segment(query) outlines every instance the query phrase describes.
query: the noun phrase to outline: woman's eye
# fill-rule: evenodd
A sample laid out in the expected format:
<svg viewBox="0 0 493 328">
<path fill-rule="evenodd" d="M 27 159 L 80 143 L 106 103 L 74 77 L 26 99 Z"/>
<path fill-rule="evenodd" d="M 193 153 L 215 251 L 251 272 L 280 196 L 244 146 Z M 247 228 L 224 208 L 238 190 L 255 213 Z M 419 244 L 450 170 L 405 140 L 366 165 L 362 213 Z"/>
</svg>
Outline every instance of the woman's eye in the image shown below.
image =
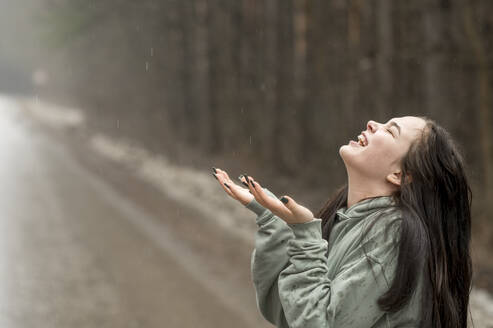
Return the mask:
<svg viewBox="0 0 493 328">
<path fill-rule="evenodd" d="M 393 136 L 393 134 L 391 130 L 389 129 L 386 130 Z"/>
</svg>

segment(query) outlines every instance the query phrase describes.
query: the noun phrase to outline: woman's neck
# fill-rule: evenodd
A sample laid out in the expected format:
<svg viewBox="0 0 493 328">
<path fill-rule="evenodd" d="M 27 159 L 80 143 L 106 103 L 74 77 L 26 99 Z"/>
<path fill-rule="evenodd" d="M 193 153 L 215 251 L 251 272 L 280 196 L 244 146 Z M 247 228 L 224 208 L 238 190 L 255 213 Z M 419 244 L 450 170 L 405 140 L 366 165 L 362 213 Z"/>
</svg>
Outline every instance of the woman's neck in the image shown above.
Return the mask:
<svg viewBox="0 0 493 328">
<path fill-rule="evenodd" d="M 348 191 L 347 208 L 348 208 L 362 200 L 368 198 L 372 197 L 385 196 L 391 195 L 392 191 L 390 187 L 384 183 L 379 183 L 372 180 L 361 177 L 356 177 L 348 175 Z"/>
</svg>

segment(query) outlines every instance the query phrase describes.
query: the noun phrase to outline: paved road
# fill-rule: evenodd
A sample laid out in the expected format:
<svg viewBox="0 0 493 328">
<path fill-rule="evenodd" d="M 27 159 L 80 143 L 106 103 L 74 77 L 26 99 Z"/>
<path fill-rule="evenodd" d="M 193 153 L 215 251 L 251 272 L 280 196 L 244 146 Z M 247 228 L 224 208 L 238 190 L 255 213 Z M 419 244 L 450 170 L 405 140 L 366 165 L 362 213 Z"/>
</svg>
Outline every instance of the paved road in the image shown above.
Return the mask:
<svg viewBox="0 0 493 328">
<path fill-rule="evenodd" d="M 268 327 L 256 312 L 252 289 L 249 285 L 248 250 L 232 254 L 235 248 L 227 238 L 210 240 L 180 221 L 195 222 L 192 218 L 185 220 L 188 211 L 156 195 L 143 198 L 143 191 L 113 184 L 102 178 L 131 181 L 131 177 L 118 178 L 117 171 L 106 171 L 101 166 L 92 171 L 64 144 L 45 134 L 27 119 L 17 103 L 0 97 L 0 212 L 0 327 L 24 328 L 93 327 Z M 155 216 L 156 211 L 169 211 L 169 215 Z M 187 246 L 184 235 L 194 240 Z M 141 199 L 129 200 L 132 193 Z M 200 231 L 215 231 L 210 226 Z M 148 210 L 141 204 L 147 200 Z"/>
</svg>

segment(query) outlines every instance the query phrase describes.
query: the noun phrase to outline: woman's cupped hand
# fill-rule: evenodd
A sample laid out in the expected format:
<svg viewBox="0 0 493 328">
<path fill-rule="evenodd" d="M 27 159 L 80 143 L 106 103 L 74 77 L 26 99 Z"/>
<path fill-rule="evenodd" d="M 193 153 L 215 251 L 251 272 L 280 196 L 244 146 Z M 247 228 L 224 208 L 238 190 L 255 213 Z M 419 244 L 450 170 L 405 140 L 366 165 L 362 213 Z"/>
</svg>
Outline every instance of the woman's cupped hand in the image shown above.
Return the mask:
<svg viewBox="0 0 493 328">
<path fill-rule="evenodd" d="M 246 175 L 242 175 L 238 178 L 245 187 L 245 188 L 238 185 L 233 182 L 228 175 L 227 172 L 218 168 L 213 168 L 214 175 L 226 193 L 234 199 L 245 205 L 249 204 L 253 199 L 289 224 L 293 224 L 309 222 L 314 218 L 313 214 L 310 210 L 294 201 L 295 200 L 288 196 L 283 196 L 279 199 L 269 196 L 264 190 L 261 185 L 250 176 Z"/>
</svg>

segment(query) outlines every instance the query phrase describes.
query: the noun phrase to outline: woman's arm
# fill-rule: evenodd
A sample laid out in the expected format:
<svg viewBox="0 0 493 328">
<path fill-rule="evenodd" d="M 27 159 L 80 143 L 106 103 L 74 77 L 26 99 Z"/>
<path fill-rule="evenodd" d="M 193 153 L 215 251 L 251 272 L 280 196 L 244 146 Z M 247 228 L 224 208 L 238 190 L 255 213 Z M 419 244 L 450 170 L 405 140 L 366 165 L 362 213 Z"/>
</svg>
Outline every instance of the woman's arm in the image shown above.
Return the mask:
<svg viewBox="0 0 493 328">
<path fill-rule="evenodd" d="M 279 272 L 284 269 L 288 262 L 286 251 L 286 240 L 293 237 L 291 230 L 284 221 L 267 209 L 254 198 L 254 195 L 258 195 L 257 189 L 254 189 L 253 185 L 246 180 L 246 176 L 239 176 L 242 183 L 248 186 L 249 189 L 245 189 L 236 185 L 224 170 L 213 168 L 214 175 L 226 193 L 252 211 L 257 214 L 257 220 L 258 230 L 255 235 L 255 248 L 252 254 L 251 261 L 251 269 L 256 295 L 257 304 L 260 311 L 265 318 L 270 322 L 280 327 L 288 327 L 283 313 L 277 289 L 277 283 Z M 266 200 L 267 199 L 279 201 L 276 196 L 266 188 L 262 188 L 258 186 Z"/>
<path fill-rule="evenodd" d="M 288 265 L 287 246 L 288 240 L 292 239 L 293 235 L 292 231 L 284 221 L 265 208 L 253 199 L 246 207 L 257 214 L 256 222 L 259 227 L 255 235 L 255 248 L 252 253 L 251 262 L 251 268 L 252 278 L 256 294 L 257 306 L 265 319 L 278 327 L 288 327 L 278 294 L 278 279 L 279 273 Z M 277 197 L 265 188 L 263 189 L 272 197 Z"/>
<path fill-rule="evenodd" d="M 382 225 L 374 224 L 381 227 L 375 233 L 371 233 L 369 240 L 363 244 L 368 247 L 366 256 L 361 247 L 348 253 L 338 273 L 333 280 L 329 279 L 328 273 L 329 263 L 326 255 L 327 251 L 327 242 L 321 237 L 321 219 L 315 218 L 312 222 L 290 225 L 295 237 L 288 242 L 287 249 L 289 264 L 280 274 L 278 284 L 280 299 L 290 328 L 349 327 L 370 327 L 384 315 L 377 305 L 377 300 L 389 287 L 395 270 L 397 250 L 394 245 L 391 238 L 384 238 Z M 393 231 L 389 235 L 395 235 L 397 231 Z"/>
</svg>

